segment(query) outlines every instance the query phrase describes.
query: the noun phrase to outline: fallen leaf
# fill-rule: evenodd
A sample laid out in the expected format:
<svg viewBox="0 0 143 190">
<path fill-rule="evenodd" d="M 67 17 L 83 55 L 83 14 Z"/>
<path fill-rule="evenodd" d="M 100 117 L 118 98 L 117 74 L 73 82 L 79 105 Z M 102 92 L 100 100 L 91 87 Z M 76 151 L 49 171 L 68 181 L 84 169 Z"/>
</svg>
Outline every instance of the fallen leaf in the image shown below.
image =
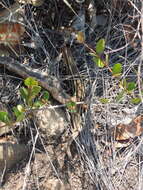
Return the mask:
<svg viewBox="0 0 143 190">
<path fill-rule="evenodd" d="M 22 25 L 18 23 L 14 23 L 10 22 L 8 23 L 0 23 L 0 44 L 3 44 L 7 46 L 14 46 L 20 43 L 21 38 L 23 35 L 25 31 L 24 25 L 23 27 Z"/>
<path fill-rule="evenodd" d="M 85 39 L 84 32 L 79 31 L 79 33 L 78 31 L 76 37 L 78 42 L 80 43 L 84 43 L 85 41 Z"/>
<path fill-rule="evenodd" d="M 120 124 L 116 126 L 115 133 L 115 140 L 120 141 L 126 140 L 130 138 L 131 138 L 131 137 L 130 133 L 126 131 L 126 129 L 127 125 L 123 124 Z"/>
<path fill-rule="evenodd" d="M 119 141 L 128 140 L 131 138 L 133 138 L 137 136 L 140 136 L 143 132 L 143 115 L 139 115 L 141 116 L 138 116 L 134 119 L 128 124 L 127 125 L 123 124 L 120 124 L 116 126 L 115 133 L 115 140 Z"/>
</svg>

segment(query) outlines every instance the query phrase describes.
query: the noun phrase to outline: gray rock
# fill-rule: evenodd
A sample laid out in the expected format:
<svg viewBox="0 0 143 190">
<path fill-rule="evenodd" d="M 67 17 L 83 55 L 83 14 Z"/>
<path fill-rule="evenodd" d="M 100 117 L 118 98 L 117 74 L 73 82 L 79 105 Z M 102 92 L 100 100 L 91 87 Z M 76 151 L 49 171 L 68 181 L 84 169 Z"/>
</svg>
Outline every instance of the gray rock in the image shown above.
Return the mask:
<svg viewBox="0 0 143 190">
<path fill-rule="evenodd" d="M 45 189 L 50 190 L 70 190 L 71 188 L 69 184 L 64 184 L 58 179 L 48 179 L 50 180 L 46 181 L 44 185 L 43 185 Z"/>
<path fill-rule="evenodd" d="M 0 143 L 0 173 L 3 173 L 3 170 L 6 170 L 11 168 L 21 160 L 26 157 L 26 156 L 28 153 L 28 147 L 26 145 L 20 144 L 14 144 L 10 142 L 6 142 L 4 143 Z"/>
<path fill-rule="evenodd" d="M 45 133 L 46 133 L 46 136 L 50 138 L 52 137 L 57 138 L 63 133 L 66 128 L 68 124 L 66 117 L 64 113 L 61 109 L 44 109 L 42 110 L 36 111 L 34 114 L 35 119 L 34 119 L 37 126 L 40 129 Z"/>
</svg>

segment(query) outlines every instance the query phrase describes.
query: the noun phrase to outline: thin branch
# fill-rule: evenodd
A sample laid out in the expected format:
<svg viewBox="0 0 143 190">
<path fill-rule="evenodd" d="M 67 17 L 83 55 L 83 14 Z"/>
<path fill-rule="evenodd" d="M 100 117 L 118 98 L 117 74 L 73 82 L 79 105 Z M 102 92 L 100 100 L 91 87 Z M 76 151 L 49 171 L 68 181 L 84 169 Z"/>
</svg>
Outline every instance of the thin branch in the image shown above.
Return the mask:
<svg viewBox="0 0 143 190">
<path fill-rule="evenodd" d="M 0 57 L 0 66 L 3 66 L 10 71 L 15 72 L 13 73 L 17 74 L 23 78 L 32 77 L 36 79 L 42 87 L 49 91 L 53 97 L 55 99 L 59 102 L 63 104 L 64 104 L 70 101 L 74 101 L 73 97 L 70 97 L 64 90 L 60 85 L 60 83 L 58 79 L 54 76 L 49 76 L 46 74 L 44 74 L 39 71 L 33 69 L 26 65 L 21 64 L 17 61 L 11 58 L 7 57 Z"/>
<path fill-rule="evenodd" d="M 142 0 L 141 7 L 141 16 L 140 20 L 141 18 L 140 24 L 141 22 L 141 49 L 140 62 L 138 68 L 138 85 L 139 93 L 141 100 L 142 104 L 143 102 L 143 98 L 141 90 L 141 81 L 142 83 L 141 78 L 141 68 L 143 61 L 143 2 Z"/>
</svg>

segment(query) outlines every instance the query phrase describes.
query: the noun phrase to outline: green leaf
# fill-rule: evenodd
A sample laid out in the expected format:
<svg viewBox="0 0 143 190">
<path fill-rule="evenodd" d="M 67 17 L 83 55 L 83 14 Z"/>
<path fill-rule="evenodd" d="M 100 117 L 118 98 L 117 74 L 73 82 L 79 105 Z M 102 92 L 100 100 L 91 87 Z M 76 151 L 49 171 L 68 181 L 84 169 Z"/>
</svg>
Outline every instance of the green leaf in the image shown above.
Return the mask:
<svg viewBox="0 0 143 190">
<path fill-rule="evenodd" d="M 136 83 L 134 82 L 127 82 L 125 78 L 124 80 L 122 80 L 120 84 L 124 89 L 125 90 L 129 92 L 135 89 L 136 87 Z"/>
<path fill-rule="evenodd" d="M 39 101 L 35 101 L 33 105 L 33 108 L 39 108 L 43 106 L 44 105 L 43 102 L 38 100 Z"/>
<path fill-rule="evenodd" d="M 68 108 L 71 107 L 75 107 L 76 105 L 76 103 L 72 101 L 71 101 L 66 104 Z"/>
<path fill-rule="evenodd" d="M 17 104 L 17 110 L 20 112 L 24 112 L 24 106 L 19 104 L 18 106 Z"/>
<path fill-rule="evenodd" d="M 96 47 L 96 53 L 98 54 L 102 54 L 104 52 L 105 46 L 105 40 L 103 39 L 101 39 L 97 42 Z"/>
<path fill-rule="evenodd" d="M 120 85 L 119 83 L 120 87 L 122 87 L 125 91 L 127 88 L 127 83 L 126 79 L 122 79 L 124 80 L 121 80 Z"/>
<path fill-rule="evenodd" d="M 48 101 L 50 96 L 48 91 L 44 91 L 43 94 L 42 98 L 47 101 Z"/>
<path fill-rule="evenodd" d="M 103 61 L 99 58 L 95 56 L 94 55 L 93 60 L 99 68 L 103 68 L 105 65 Z"/>
<path fill-rule="evenodd" d="M 25 112 L 25 110 L 24 106 L 19 104 L 19 106 L 18 104 L 15 108 L 14 106 L 13 109 L 15 116 L 19 115 L 19 113 L 21 113 Z"/>
<path fill-rule="evenodd" d="M 127 83 L 127 91 L 131 91 L 135 89 L 136 87 L 136 83 L 134 82 L 131 82 Z"/>
<path fill-rule="evenodd" d="M 38 80 L 37 82 L 34 78 L 30 77 L 27 77 L 29 78 L 25 79 L 24 83 L 27 87 L 38 86 Z"/>
<path fill-rule="evenodd" d="M 19 111 L 18 112 L 17 107 L 14 107 L 12 108 L 15 115 L 16 117 L 18 115 Z"/>
<path fill-rule="evenodd" d="M 76 112 L 76 103 L 71 101 L 72 102 L 68 102 L 66 105 L 70 112 Z"/>
<path fill-rule="evenodd" d="M 105 62 L 108 63 L 109 63 L 109 55 L 107 53 L 105 56 Z"/>
<path fill-rule="evenodd" d="M 132 104 L 138 104 L 142 101 L 141 100 L 138 96 L 137 98 L 132 98 L 131 101 Z"/>
<path fill-rule="evenodd" d="M 32 86 L 32 91 L 31 89 L 30 97 L 28 98 L 32 99 L 36 97 L 40 92 L 41 91 L 41 87 L 39 86 Z"/>
<path fill-rule="evenodd" d="M 20 94 L 24 101 L 25 99 L 27 102 L 28 96 L 28 90 L 27 89 L 23 87 L 24 88 L 20 88 Z"/>
<path fill-rule="evenodd" d="M 25 112 L 24 107 L 23 105 L 17 105 L 17 107 L 13 107 L 13 110 L 16 117 L 16 122 L 18 122 L 22 121 L 25 117 L 25 113 L 24 110 Z"/>
<path fill-rule="evenodd" d="M 116 102 L 118 102 L 122 99 L 125 92 L 126 91 L 123 91 L 121 92 L 117 95 L 115 99 L 116 99 Z"/>
<path fill-rule="evenodd" d="M 18 122 L 23 121 L 25 117 L 25 113 L 23 113 L 19 114 L 16 118 L 16 122 Z"/>
<path fill-rule="evenodd" d="M 118 63 L 114 65 L 112 69 L 113 74 L 114 76 L 118 76 L 121 75 L 122 71 L 122 64 Z"/>
<path fill-rule="evenodd" d="M 103 104 L 107 104 L 109 101 L 109 99 L 105 98 L 100 98 L 100 102 Z"/>
<path fill-rule="evenodd" d="M 16 117 L 18 116 L 20 112 L 19 111 L 17 108 L 18 107 L 13 107 L 13 111 Z"/>
<path fill-rule="evenodd" d="M 74 109 L 69 109 L 69 112 L 74 113 L 78 112 Z"/>
<path fill-rule="evenodd" d="M 0 114 L 0 121 L 1 121 L 7 124 L 11 122 L 10 121 L 9 116 L 7 112 L 1 111 Z"/>
</svg>

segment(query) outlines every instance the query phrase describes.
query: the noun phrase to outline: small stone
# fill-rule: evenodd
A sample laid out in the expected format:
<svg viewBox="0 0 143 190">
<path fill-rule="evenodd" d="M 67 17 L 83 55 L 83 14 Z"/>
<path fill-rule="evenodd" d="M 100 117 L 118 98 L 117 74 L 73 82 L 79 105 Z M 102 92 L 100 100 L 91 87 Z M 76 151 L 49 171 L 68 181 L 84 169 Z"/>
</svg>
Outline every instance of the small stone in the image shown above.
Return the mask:
<svg viewBox="0 0 143 190">
<path fill-rule="evenodd" d="M 48 179 L 50 180 L 46 181 L 44 185 L 43 184 L 44 188 L 46 188 L 48 190 L 70 190 L 71 189 L 69 184 L 64 184 L 58 179 Z"/>
<path fill-rule="evenodd" d="M 0 173 L 4 172 L 3 171 L 3 170 L 7 170 L 12 168 L 15 164 L 19 163 L 19 161 L 26 157 L 26 156 L 28 153 L 28 147 L 26 145 L 22 144 L 14 144 L 10 142 L 6 142 L 4 143 L 0 143 Z"/>
<path fill-rule="evenodd" d="M 34 114 L 35 117 L 35 121 L 38 128 L 45 133 L 47 137 L 56 139 L 61 136 L 61 135 L 64 131 L 68 125 L 68 123 L 66 119 L 66 117 L 64 113 L 61 109 L 55 109 L 57 110 L 51 109 L 44 109 L 42 110 L 36 111 Z"/>
</svg>

